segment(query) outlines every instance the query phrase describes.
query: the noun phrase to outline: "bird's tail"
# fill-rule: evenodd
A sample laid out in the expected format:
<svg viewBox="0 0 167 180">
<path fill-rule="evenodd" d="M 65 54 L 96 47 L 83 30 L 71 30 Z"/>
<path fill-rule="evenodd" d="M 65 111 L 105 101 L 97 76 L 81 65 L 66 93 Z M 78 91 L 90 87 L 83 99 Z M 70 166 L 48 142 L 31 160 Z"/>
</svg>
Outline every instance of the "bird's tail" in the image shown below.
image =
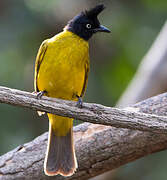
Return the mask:
<svg viewBox="0 0 167 180">
<path fill-rule="evenodd" d="M 45 174 L 49 176 L 53 176 L 59 174 L 63 176 L 71 176 L 75 171 L 77 167 L 77 163 L 75 153 L 73 139 L 73 133 L 72 128 L 71 126 L 66 134 L 66 135 L 61 136 L 57 134 L 56 133 L 51 122 L 50 122 L 49 126 L 49 130 L 48 145 L 45 160 L 44 166 L 44 170 Z M 65 117 L 56 116 L 60 119 Z M 68 119 L 64 120 L 67 124 Z"/>
</svg>

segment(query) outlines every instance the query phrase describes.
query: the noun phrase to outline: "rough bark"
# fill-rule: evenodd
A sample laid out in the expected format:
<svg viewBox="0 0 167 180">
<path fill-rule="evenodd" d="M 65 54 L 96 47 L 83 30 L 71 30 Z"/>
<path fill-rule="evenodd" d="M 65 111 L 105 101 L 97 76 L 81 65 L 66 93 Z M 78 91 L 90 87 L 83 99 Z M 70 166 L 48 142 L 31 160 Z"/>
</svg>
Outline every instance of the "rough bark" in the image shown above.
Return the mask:
<svg viewBox="0 0 167 180">
<path fill-rule="evenodd" d="M 141 62 L 141 63 L 132 81 L 125 92 L 124 92 L 117 105 L 118 106 L 124 106 L 124 107 L 130 104 L 134 104 L 135 102 L 143 100 L 147 98 L 167 91 L 167 83 L 166 79 L 167 75 L 167 28 L 167 22 L 166 22 L 163 27 L 155 41 L 150 49 Z"/>
<path fill-rule="evenodd" d="M 42 111 L 64 116 L 72 117 L 83 121 L 90 122 L 96 124 L 100 124 L 117 127 L 122 128 L 126 128 L 135 130 L 148 131 L 156 133 L 163 133 L 167 134 L 167 117 L 150 114 L 143 113 L 139 112 L 138 108 L 127 108 L 121 109 L 108 107 L 101 105 L 97 104 L 85 103 L 83 104 L 83 108 L 76 107 L 76 102 L 67 101 L 45 97 L 40 98 L 42 99 L 37 99 L 37 96 L 31 93 L 3 87 L 0 87 L 0 102 L 16 105 Z M 167 101 L 160 105 L 167 105 Z"/>
<path fill-rule="evenodd" d="M 167 91 L 167 80 L 166 82 L 167 74 L 167 70 L 166 72 L 167 66 L 167 22 L 166 22 L 163 27 L 152 46 L 150 49 L 141 61 L 140 65 L 138 68 L 136 73 L 131 82 L 128 86 L 126 90 L 122 95 L 119 100 L 117 104 L 117 107 L 124 107 L 130 104 L 134 104 L 145 99 L 155 95 L 160 94 Z M 104 179 L 111 179 L 112 174 L 113 176 L 113 171 L 109 171 L 111 172 L 104 173 L 109 177 Z M 103 180 L 103 174 L 99 177 Z M 143 135 L 146 136 L 145 132 Z"/>
<path fill-rule="evenodd" d="M 135 160 L 139 158 L 155 152 L 163 150 L 167 148 L 167 138 L 166 134 L 159 134 L 148 132 L 134 131 L 126 129 L 117 128 L 87 123 L 84 123 L 74 128 L 74 135 L 76 151 L 78 161 L 79 165 L 78 171 L 73 176 L 65 179 L 88 179 L 102 173 L 116 168 L 122 165 Z M 26 180 L 37 179 L 41 180 L 54 179 L 63 179 L 65 178 L 59 176 L 53 177 L 48 177 L 44 175 L 43 170 L 43 161 L 46 148 L 47 138 L 47 132 L 34 140 L 26 144 L 20 146 L 14 150 L 0 157 L 0 180 L 15 180 L 13 179 L 22 180 Z M 166 110 L 167 94 L 164 94 L 151 98 L 135 105 L 131 108 L 137 108 L 140 112 L 149 113 L 153 113 L 158 115 L 163 116 L 167 114 Z"/>
</svg>

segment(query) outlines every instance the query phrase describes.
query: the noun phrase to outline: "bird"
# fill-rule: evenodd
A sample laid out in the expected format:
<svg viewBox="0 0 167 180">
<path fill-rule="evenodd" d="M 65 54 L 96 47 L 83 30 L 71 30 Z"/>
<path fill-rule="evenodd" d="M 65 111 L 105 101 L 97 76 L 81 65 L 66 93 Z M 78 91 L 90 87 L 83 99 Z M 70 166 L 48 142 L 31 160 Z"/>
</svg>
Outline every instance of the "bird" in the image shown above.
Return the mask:
<svg viewBox="0 0 167 180">
<path fill-rule="evenodd" d="M 78 14 L 67 23 L 62 32 L 59 33 L 51 38 L 44 41 L 41 45 L 38 51 L 35 63 L 34 88 L 38 98 L 42 98 L 42 96 L 46 96 L 54 98 L 60 98 L 60 99 L 76 101 L 78 107 L 82 108 L 82 99 L 85 93 L 87 87 L 89 70 L 90 69 L 89 56 L 89 40 L 92 36 L 94 34 L 98 32 L 110 32 L 110 30 L 104 26 L 101 25 L 99 21 L 97 16 L 104 10 L 105 6 L 103 4 L 99 4 L 89 10 L 85 10 Z M 47 113 L 49 119 L 49 123 L 48 144 L 45 158 L 44 163 L 44 173 L 49 176 L 61 175 L 62 176 L 72 176 L 75 172 L 77 168 L 77 163 L 73 139 L 73 118 L 64 117 L 56 115 L 49 113 Z M 40 116 L 43 112 L 38 112 Z"/>
</svg>

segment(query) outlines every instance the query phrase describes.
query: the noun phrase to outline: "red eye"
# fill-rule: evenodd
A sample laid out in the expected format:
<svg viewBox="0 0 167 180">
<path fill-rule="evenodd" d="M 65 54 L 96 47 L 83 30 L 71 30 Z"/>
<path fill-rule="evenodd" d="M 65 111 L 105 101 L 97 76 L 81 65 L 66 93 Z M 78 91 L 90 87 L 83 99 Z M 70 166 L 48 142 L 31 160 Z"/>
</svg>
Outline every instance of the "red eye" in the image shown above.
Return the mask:
<svg viewBox="0 0 167 180">
<path fill-rule="evenodd" d="M 86 24 L 86 28 L 89 29 L 91 28 L 91 24 Z"/>
</svg>

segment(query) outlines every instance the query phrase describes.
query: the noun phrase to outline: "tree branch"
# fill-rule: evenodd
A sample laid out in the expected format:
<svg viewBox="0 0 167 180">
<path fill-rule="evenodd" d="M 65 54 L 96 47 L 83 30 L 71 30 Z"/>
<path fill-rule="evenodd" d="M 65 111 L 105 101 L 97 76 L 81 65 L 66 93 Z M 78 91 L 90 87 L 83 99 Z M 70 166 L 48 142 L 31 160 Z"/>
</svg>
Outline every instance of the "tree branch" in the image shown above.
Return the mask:
<svg viewBox="0 0 167 180">
<path fill-rule="evenodd" d="M 126 90 L 122 95 L 117 104 L 117 107 L 125 107 L 131 104 L 135 104 L 137 102 L 142 101 L 142 100 L 158 94 L 160 94 L 167 91 L 167 85 L 166 81 L 167 73 L 166 68 L 167 70 L 167 21 L 166 21 L 163 26 L 159 34 L 155 40 L 155 41 L 148 52 L 147 53 L 142 60 L 138 69 L 130 84 L 128 86 Z M 129 131 L 129 135 L 133 136 L 134 131 Z M 147 133 L 143 132 L 143 137 L 147 137 Z M 159 108 L 154 105 L 155 111 L 159 110 Z M 107 173 L 110 178 L 111 176 L 112 171 L 111 173 Z M 103 179 L 103 176 L 101 175 L 100 179 Z M 145 104 L 143 109 L 144 111 L 145 106 Z"/>
<path fill-rule="evenodd" d="M 152 46 L 141 62 L 139 67 L 133 79 L 130 84 L 126 90 L 123 94 L 118 103 L 117 106 L 126 106 L 130 104 L 134 104 L 135 102 L 143 100 L 147 98 L 167 91 L 167 82 L 166 80 L 167 74 L 167 26 L 167 20 Z"/>
<path fill-rule="evenodd" d="M 143 113 L 138 112 L 138 108 L 128 108 L 122 109 L 107 107 L 98 104 L 84 103 L 82 109 L 77 107 L 76 106 L 76 102 L 67 101 L 63 100 L 50 98 L 46 97 L 42 97 L 42 99 L 38 100 L 35 94 L 34 94 L 4 87 L 0 87 L 0 102 L 6 103 L 14 105 L 20 106 L 51 113 L 63 116 L 73 117 L 73 118 L 92 123 L 96 124 L 100 124 L 112 126 L 122 128 L 126 128 L 135 130 L 148 131 L 156 133 L 167 133 L 167 117 L 160 116 Z M 163 105 L 167 107 L 167 100 Z M 161 104 L 162 106 L 162 101 Z"/>
<path fill-rule="evenodd" d="M 167 148 L 167 141 L 166 134 L 157 134 L 149 132 L 133 131 L 126 129 L 111 128 L 107 126 L 91 124 L 89 123 L 84 123 L 74 128 L 74 136 L 76 147 L 76 152 L 79 165 L 79 169 L 73 176 L 65 179 L 86 179 L 116 168 L 122 165 L 135 160 L 139 158 L 155 152 L 163 150 Z M 26 180 L 37 179 L 41 180 L 56 179 L 63 179 L 65 178 L 59 176 L 53 177 L 48 177 L 44 175 L 43 170 L 43 162 L 44 154 L 46 149 L 47 137 L 47 132 L 37 138 L 31 142 L 23 145 L 8 153 L 0 157 L 0 180 L 15 180 L 13 179 L 22 180 Z M 139 112 L 150 113 L 154 113 L 161 116 L 167 115 L 166 108 L 167 94 L 161 94 L 161 95 L 154 97 L 132 106 L 132 108 L 138 108 Z"/>
</svg>

